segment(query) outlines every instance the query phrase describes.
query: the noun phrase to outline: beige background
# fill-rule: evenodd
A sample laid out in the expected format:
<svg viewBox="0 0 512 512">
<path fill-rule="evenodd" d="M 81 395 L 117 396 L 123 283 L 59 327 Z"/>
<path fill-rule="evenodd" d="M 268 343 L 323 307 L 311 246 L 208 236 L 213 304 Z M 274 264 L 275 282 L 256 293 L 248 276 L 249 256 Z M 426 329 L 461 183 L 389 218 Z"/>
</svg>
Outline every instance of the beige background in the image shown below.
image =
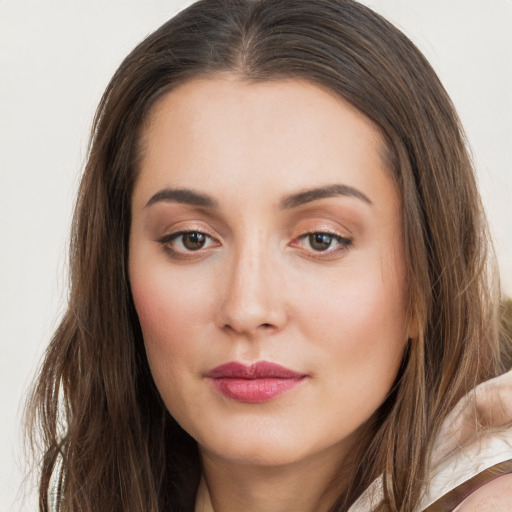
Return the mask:
<svg viewBox="0 0 512 512">
<path fill-rule="evenodd" d="M 85 153 L 89 127 L 95 107 L 108 80 L 122 59 L 138 41 L 189 2 L 183 0 L 0 0 L 0 412 L 0 511 L 35 510 L 30 483 L 21 484 L 24 471 L 19 428 L 21 399 L 62 310 L 66 292 L 66 247 L 72 203 Z M 467 131 L 480 177 L 481 187 L 497 247 L 505 292 L 512 293 L 512 118 L 512 0 L 366 0 L 368 4 L 397 24 L 420 46 L 440 75 L 458 109 Z M 28 496 L 24 506 L 18 494 L 20 485 Z"/>
</svg>

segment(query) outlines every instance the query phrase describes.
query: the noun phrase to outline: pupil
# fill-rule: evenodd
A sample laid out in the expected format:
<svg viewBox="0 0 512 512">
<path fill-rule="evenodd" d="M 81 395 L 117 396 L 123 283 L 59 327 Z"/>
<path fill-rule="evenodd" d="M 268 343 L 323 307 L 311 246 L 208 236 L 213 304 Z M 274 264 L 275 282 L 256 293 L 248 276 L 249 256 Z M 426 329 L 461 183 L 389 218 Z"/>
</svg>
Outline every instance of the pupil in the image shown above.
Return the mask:
<svg viewBox="0 0 512 512">
<path fill-rule="evenodd" d="M 193 232 L 184 234 L 183 239 L 183 243 L 186 248 L 190 250 L 197 250 L 203 247 L 206 238 L 204 234 L 197 232 Z"/>
<path fill-rule="evenodd" d="M 332 236 L 324 233 L 316 233 L 309 235 L 309 239 L 311 247 L 315 250 L 319 251 L 323 251 L 328 249 L 331 244 L 332 240 Z"/>
</svg>

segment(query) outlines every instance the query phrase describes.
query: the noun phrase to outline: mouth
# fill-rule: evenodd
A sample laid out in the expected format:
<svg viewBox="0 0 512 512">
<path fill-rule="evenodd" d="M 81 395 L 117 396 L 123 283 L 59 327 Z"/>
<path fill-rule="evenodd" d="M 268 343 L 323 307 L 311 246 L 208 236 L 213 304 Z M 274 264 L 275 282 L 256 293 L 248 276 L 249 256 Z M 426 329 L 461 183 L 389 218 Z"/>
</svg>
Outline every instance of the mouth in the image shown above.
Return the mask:
<svg viewBox="0 0 512 512">
<path fill-rule="evenodd" d="M 224 396 L 237 402 L 250 403 L 260 403 L 269 401 L 291 390 L 297 386 L 306 378 L 307 374 L 300 373 L 271 362 L 261 361 L 247 366 L 238 362 L 232 362 L 221 365 L 210 370 L 205 376 L 210 379 L 215 389 Z"/>
</svg>

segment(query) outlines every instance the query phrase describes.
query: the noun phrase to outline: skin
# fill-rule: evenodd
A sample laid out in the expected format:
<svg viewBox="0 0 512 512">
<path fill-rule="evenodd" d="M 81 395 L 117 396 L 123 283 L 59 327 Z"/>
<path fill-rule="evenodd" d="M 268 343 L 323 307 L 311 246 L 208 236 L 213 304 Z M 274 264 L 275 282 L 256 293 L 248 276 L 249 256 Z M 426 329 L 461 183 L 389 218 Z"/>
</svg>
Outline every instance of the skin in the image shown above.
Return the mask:
<svg viewBox="0 0 512 512">
<path fill-rule="evenodd" d="M 462 502 L 453 512 L 480 512 L 486 510 L 497 512 L 508 512 L 512 511 L 511 496 L 512 498 L 512 474 L 508 474 L 499 477 L 477 490 Z"/>
<path fill-rule="evenodd" d="M 167 94 L 154 106 L 144 131 L 141 164 L 133 195 L 129 261 L 131 287 L 154 380 L 171 414 L 198 441 L 204 471 L 196 505 L 196 511 L 326 511 L 333 499 L 327 485 L 358 441 L 363 426 L 385 399 L 396 376 L 408 338 L 414 335 L 407 321 L 407 300 L 400 198 L 386 165 L 384 143 L 374 124 L 340 98 L 310 83 L 287 81 L 251 84 L 229 75 L 190 81 Z M 262 360 L 275 362 L 307 376 L 295 388 L 265 403 L 240 403 L 219 393 L 204 373 L 231 360 L 248 364 Z M 156 193 L 168 188 L 190 190 L 213 198 L 216 208 L 157 198 Z M 291 195 L 335 184 L 351 187 L 358 195 L 335 194 L 301 204 L 288 199 Z M 194 251 L 185 246 L 182 231 L 206 233 L 205 245 Z M 330 244 L 325 251 L 311 245 L 310 233 L 326 233 Z"/>
</svg>

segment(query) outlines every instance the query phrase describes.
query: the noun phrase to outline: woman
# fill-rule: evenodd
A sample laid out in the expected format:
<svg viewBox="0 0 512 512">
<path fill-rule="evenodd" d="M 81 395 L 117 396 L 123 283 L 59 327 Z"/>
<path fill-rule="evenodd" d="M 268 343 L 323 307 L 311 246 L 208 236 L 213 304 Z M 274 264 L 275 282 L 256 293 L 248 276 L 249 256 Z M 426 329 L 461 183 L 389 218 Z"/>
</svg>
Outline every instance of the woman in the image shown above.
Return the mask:
<svg viewBox="0 0 512 512">
<path fill-rule="evenodd" d="M 511 495 L 512 409 L 505 343 L 498 331 L 498 290 L 487 261 L 487 233 L 471 165 L 454 108 L 428 63 L 404 35 L 370 10 L 352 1 L 203 0 L 188 8 L 151 35 L 126 58 L 109 85 L 97 112 L 89 158 L 76 207 L 71 253 L 72 286 L 68 310 L 50 346 L 31 405 L 41 424 L 45 449 L 39 490 L 42 511 L 53 501 L 57 510 L 216 510 L 392 511 L 447 510 L 476 510 L 491 499 L 505 511 Z"/>
</svg>

